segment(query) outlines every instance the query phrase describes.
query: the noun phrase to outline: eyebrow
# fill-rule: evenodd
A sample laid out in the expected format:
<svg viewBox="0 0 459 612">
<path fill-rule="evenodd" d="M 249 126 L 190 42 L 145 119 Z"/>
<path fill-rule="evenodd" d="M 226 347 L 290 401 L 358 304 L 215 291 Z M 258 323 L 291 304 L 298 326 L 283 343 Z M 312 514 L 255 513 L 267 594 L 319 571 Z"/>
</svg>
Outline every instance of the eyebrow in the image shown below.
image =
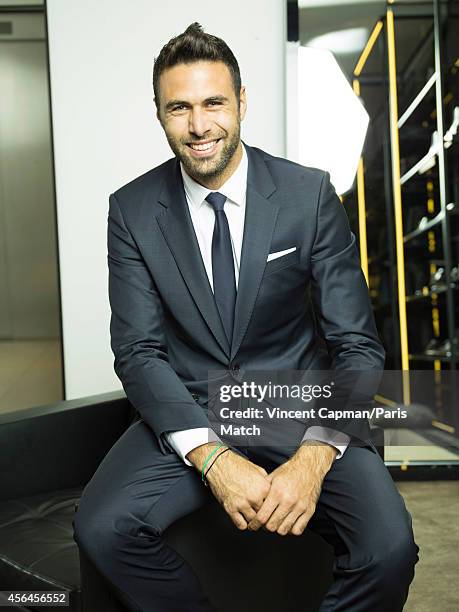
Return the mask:
<svg viewBox="0 0 459 612">
<path fill-rule="evenodd" d="M 174 107 L 180 105 L 189 106 L 189 102 L 182 100 L 176 99 L 168 102 L 165 107 L 166 111 L 170 110 Z M 204 102 L 205 103 L 218 101 L 223 103 L 228 102 L 228 98 L 222 95 L 215 95 L 205 99 Z"/>
</svg>

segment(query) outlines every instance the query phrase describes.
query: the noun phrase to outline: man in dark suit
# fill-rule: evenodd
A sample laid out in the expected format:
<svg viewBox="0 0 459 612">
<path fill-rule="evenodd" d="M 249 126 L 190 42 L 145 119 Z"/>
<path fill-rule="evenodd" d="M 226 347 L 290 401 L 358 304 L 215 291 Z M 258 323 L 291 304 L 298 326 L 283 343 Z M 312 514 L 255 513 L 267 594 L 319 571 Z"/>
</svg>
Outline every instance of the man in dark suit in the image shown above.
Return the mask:
<svg viewBox="0 0 459 612">
<path fill-rule="evenodd" d="M 117 190 L 110 198 L 108 249 L 112 349 L 115 355 L 115 368 L 128 397 L 140 416 L 115 444 L 84 491 L 74 523 L 76 539 L 102 573 L 121 590 L 130 609 L 157 612 L 201 612 L 213 610 L 189 566 L 163 541 L 162 533 L 172 522 L 203 505 L 213 493 L 239 529 L 265 529 L 283 535 L 300 535 L 308 525 L 335 547 L 334 582 L 320 610 L 394 611 L 403 609 L 418 556 L 409 514 L 370 438 L 368 424 L 350 422 L 341 430 L 316 424 L 307 427 L 294 447 L 255 445 L 248 437 L 236 446 L 221 443 L 209 423 L 208 372 L 227 370 L 236 381 L 244 370 L 290 370 L 377 371 L 383 369 L 384 353 L 375 328 L 368 293 L 345 212 L 331 184 L 329 173 L 297 165 L 241 143 L 239 127 L 247 106 L 236 59 L 225 43 L 194 24 L 167 44 L 155 62 L 153 79 L 157 114 L 175 157 Z M 320 335 L 325 342 L 328 356 L 321 351 Z"/>
</svg>

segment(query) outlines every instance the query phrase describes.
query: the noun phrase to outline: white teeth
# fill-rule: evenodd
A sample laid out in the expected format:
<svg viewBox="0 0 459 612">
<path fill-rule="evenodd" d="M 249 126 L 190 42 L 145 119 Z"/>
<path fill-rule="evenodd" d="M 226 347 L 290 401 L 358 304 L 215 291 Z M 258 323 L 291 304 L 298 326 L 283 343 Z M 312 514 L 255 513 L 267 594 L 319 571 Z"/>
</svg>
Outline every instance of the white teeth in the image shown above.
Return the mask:
<svg viewBox="0 0 459 612">
<path fill-rule="evenodd" d="M 204 144 L 190 144 L 190 147 L 194 149 L 194 150 L 203 151 L 211 149 L 216 143 L 218 141 L 212 141 L 212 142 Z"/>
</svg>

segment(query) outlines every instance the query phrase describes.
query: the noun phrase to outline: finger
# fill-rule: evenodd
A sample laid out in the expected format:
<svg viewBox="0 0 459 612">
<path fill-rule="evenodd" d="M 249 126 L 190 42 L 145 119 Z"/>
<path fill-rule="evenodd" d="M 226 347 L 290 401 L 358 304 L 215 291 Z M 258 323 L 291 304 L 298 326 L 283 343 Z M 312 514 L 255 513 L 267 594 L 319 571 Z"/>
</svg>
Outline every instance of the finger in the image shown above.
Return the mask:
<svg viewBox="0 0 459 612">
<path fill-rule="evenodd" d="M 268 495 L 262 506 L 255 516 L 250 522 L 249 529 L 253 530 L 257 530 L 268 521 L 272 514 L 278 506 L 278 501 L 272 496 Z"/>
<path fill-rule="evenodd" d="M 240 514 L 242 514 L 242 515 L 248 524 L 256 515 L 256 511 L 247 502 L 247 504 L 240 508 L 239 509 Z"/>
<path fill-rule="evenodd" d="M 284 519 L 278 528 L 276 532 L 280 535 L 287 535 L 291 530 L 293 526 L 301 515 L 303 514 L 304 510 L 302 509 L 298 509 L 296 510 L 292 510 Z"/>
<path fill-rule="evenodd" d="M 289 513 L 291 508 L 284 504 L 278 506 L 275 511 L 266 523 L 265 526 L 269 531 L 274 532 L 279 528 L 281 524 Z"/>
<path fill-rule="evenodd" d="M 266 496 L 266 497 L 261 496 L 257 499 L 253 498 L 248 500 L 249 503 L 251 507 L 255 510 L 255 514 L 261 509 L 267 497 L 268 494 L 269 496 L 269 490 Z"/>
<path fill-rule="evenodd" d="M 293 534 L 298 536 L 302 534 L 307 526 L 312 514 L 309 510 L 300 516 L 296 521 L 289 532 Z"/>
<path fill-rule="evenodd" d="M 239 512 L 234 512 L 230 514 L 229 515 L 234 524 L 239 530 L 243 530 L 247 529 L 248 524 L 243 515 Z"/>
</svg>

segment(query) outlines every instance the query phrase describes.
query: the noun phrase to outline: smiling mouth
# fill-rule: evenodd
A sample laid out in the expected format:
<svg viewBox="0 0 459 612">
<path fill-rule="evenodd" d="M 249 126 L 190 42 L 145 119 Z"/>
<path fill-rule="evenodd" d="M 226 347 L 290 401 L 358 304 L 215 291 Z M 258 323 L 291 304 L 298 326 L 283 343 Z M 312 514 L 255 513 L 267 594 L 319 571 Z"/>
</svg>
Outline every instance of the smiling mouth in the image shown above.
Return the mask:
<svg viewBox="0 0 459 612">
<path fill-rule="evenodd" d="M 212 151 L 216 146 L 220 139 L 214 139 L 216 140 L 209 141 L 202 143 L 187 143 L 187 146 L 197 153 L 207 153 Z"/>
</svg>

